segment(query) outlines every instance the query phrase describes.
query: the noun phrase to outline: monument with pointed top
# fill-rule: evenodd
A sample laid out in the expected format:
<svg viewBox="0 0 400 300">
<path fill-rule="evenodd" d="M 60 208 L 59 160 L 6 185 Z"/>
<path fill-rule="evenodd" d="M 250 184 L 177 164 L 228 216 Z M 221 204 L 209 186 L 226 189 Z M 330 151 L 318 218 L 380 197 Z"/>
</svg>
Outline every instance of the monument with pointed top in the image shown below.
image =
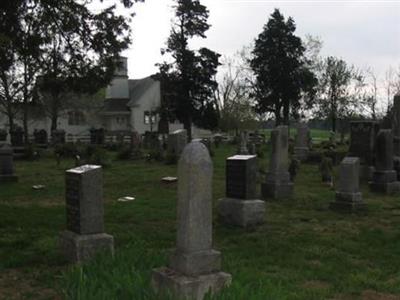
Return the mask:
<svg viewBox="0 0 400 300">
<path fill-rule="evenodd" d="M 206 147 L 198 141 L 193 141 L 184 148 L 178 163 L 178 178 L 177 225 L 177 241 L 176 248 L 171 255 L 168 267 L 164 267 L 153 270 L 152 279 L 152 286 L 157 292 L 169 291 L 178 299 L 203 299 L 207 292 L 215 293 L 231 282 L 231 275 L 221 271 L 221 252 L 212 249 L 212 185 L 213 165 Z"/>
</svg>

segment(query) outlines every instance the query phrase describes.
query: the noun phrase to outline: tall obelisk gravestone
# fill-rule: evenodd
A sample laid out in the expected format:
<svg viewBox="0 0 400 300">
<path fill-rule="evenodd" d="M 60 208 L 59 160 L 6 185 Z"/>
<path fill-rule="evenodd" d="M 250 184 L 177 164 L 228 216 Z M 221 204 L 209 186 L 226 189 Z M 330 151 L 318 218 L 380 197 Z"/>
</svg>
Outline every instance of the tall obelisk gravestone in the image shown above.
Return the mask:
<svg viewBox="0 0 400 300">
<path fill-rule="evenodd" d="M 224 223 L 246 227 L 257 225 L 263 223 L 265 218 L 265 202 L 261 200 L 257 199 L 257 155 L 236 155 L 226 159 L 226 198 L 220 199 L 218 202 L 218 214 Z"/>
<path fill-rule="evenodd" d="M 61 245 L 63 253 L 68 260 L 74 263 L 78 263 L 89 259 L 96 255 L 99 251 L 103 251 L 113 253 L 113 236 L 104 233 L 104 226 L 103 189 L 102 170 L 101 166 L 91 165 L 83 165 L 66 171 L 66 206 L 67 228 L 61 235 Z"/>
<path fill-rule="evenodd" d="M 153 270 L 152 281 L 153 288 L 159 292 L 168 291 L 172 293 L 176 299 L 202 299 L 210 289 L 213 294 L 231 282 L 231 275 L 221 271 L 221 253 L 212 249 L 212 184 L 213 166 L 206 146 L 197 141 L 192 141 L 183 149 L 178 165 L 178 175 L 177 232 L 177 243 L 176 248 L 170 257 L 169 266 Z"/>
<path fill-rule="evenodd" d="M 287 198 L 291 196 L 293 192 L 293 184 L 290 180 L 290 175 L 288 171 L 288 136 L 289 134 L 287 126 L 279 126 L 271 131 L 271 155 L 269 163 L 269 170 L 266 175 L 266 180 L 264 184 L 262 184 L 261 189 L 263 198 L 275 198 L 273 199 Z"/>
</svg>

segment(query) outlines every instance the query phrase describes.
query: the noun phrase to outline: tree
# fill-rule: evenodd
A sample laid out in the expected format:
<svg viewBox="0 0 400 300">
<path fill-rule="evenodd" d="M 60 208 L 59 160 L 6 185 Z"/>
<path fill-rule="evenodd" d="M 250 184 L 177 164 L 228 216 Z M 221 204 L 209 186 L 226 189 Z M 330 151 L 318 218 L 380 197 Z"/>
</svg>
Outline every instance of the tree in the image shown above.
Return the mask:
<svg viewBox="0 0 400 300">
<path fill-rule="evenodd" d="M 289 123 L 289 117 L 291 112 L 294 117 L 298 117 L 298 111 L 302 105 L 300 100 L 305 97 L 313 97 L 315 94 L 315 87 L 317 83 L 315 76 L 307 65 L 304 55 L 305 49 L 300 38 L 294 35 L 296 27 L 292 18 L 290 16 L 286 21 L 279 10 L 275 9 L 270 18 L 255 42 L 254 48 L 252 52 L 253 57 L 250 63 L 256 78 L 253 95 L 257 102 L 257 110 L 261 113 L 271 112 L 275 115 L 276 125 Z"/>
<path fill-rule="evenodd" d="M 328 118 L 331 120 L 332 131 L 336 133 L 336 124 L 338 119 L 348 117 L 354 113 L 360 105 L 359 91 L 363 84 L 363 79 L 360 73 L 352 66 L 348 66 L 344 60 L 331 56 L 329 56 L 323 61 L 319 75 L 319 90 L 317 100 L 308 104 L 313 107 L 314 111 L 319 117 Z"/>
<path fill-rule="evenodd" d="M 188 45 L 189 39 L 196 37 L 205 38 L 205 32 L 211 27 L 207 22 L 209 13 L 206 7 L 201 4 L 199 0 L 176 0 L 175 10 L 175 16 L 172 26 L 171 33 L 168 39 L 166 49 L 162 49 L 162 54 L 169 54 L 173 58 L 171 63 L 166 62 L 159 64 L 160 72 L 158 78 L 165 81 L 163 84 L 163 93 L 167 93 L 168 97 L 163 97 L 164 102 L 162 108 L 168 111 L 170 118 L 177 118 L 184 126 L 188 133 L 189 139 L 191 139 L 191 127 L 193 123 L 201 127 L 205 127 L 211 129 L 217 125 L 216 119 L 218 118 L 217 107 L 213 97 L 217 84 L 214 78 L 219 64 L 218 60 L 220 55 L 206 48 L 202 48 L 196 51 L 190 50 Z"/>
<path fill-rule="evenodd" d="M 8 16 L 0 21 L 0 28 L 10 28 L 2 32 L 0 39 L 0 61 L 5 63 L 0 66 L 0 73 L 5 74 L 14 67 L 20 75 L 15 79 L 22 84 L 22 98 L 13 101 L 22 101 L 24 105 L 24 126 L 27 134 L 27 104 L 33 101 L 35 93 L 40 87 L 42 93 L 47 94 L 52 101 L 51 118 L 51 130 L 57 129 L 57 120 L 63 100 L 61 94 L 67 91 L 92 93 L 105 86 L 109 83 L 115 70 L 120 52 L 128 47 L 130 40 L 129 18 L 116 14 L 116 5 L 109 6 L 97 13 L 90 11 L 87 6 L 95 1 L 89 0 L 85 1 L 77 0 L 52 1 L 40 0 L 15 0 L 2 4 L 0 14 Z M 133 3 L 142 0 L 120 0 L 126 8 L 131 7 Z M 36 82 L 39 75 L 42 80 Z"/>
<path fill-rule="evenodd" d="M 223 74 L 215 94 L 216 102 L 218 103 L 220 114 L 220 120 L 219 127 L 223 130 L 235 130 L 236 134 L 238 134 L 239 130 L 244 128 L 254 121 L 256 117 L 251 97 L 250 97 L 253 75 L 250 66 L 248 65 L 249 47 L 244 47 L 242 50 L 237 52 L 231 57 L 224 56 L 222 60 L 222 69 Z"/>
</svg>

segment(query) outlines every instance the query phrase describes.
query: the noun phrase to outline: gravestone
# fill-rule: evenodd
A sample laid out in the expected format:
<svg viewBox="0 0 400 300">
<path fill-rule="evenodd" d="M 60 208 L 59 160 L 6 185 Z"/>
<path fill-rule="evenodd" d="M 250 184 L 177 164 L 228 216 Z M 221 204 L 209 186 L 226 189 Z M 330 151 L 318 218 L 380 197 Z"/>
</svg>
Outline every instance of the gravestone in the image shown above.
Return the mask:
<svg viewBox="0 0 400 300">
<path fill-rule="evenodd" d="M 177 245 L 170 258 L 168 267 L 154 269 L 152 276 L 152 286 L 157 291 L 169 291 L 174 295 L 174 299 L 203 299 L 208 290 L 214 293 L 231 283 L 231 275 L 221 271 L 221 256 L 220 252 L 212 249 L 212 184 L 213 166 L 206 147 L 198 141 L 192 141 L 183 149 L 178 165 L 178 178 L 177 227 Z"/>
<path fill-rule="evenodd" d="M 265 198 L 272 198 L 277 199 L 290 197 L 293 192 L 293 184 L 290 180 L 290 175 L 288 171 L 288 126 L 279 126 L 271 131 L 271 138 L 270 140 L 272 149 L 269 164 L 269 170 L 266 175 L 266 181 L 261 187 L 262 196 Z"/>
<path fill-rule="evenodd" d="M 396 157 L 400 157 L 400 93 L 399 95 L 395 95 L 393 101 L 393 115 L 392 122 L 393 138 L 394 138 L 393 142 L 394 146 L 393 148 L 394 156 Z"/>
<path fill-rule="evenodd" d="M 297 132 L 295 142 L 294 151 L 294 155 L 298 160 L 303 161 L 307 160 L 309 151 L 310 139 L 310 131 L 307 125 L 308 124 L 300 123 L 297 126 Z"/>
<path fill-rule="evenodd" d="M 394 169 L 393 156 L 393 135 L 391 129 L 383 129 L 379 131 L 376 139 L 376 143 L 375 150 L 376 148 L 375 170 L 373 174 L 372 181 L 370 184 L 370 187 L 373 192 L 378 192 L 387 194 L 391 194 L 396 193 L 400 191 L 400 183 L 397 179 L 397 174 Z"/>
<path fill-rule="evenodd" d="M 14 182 L 18 181 L 18 177 L 14 173 L 13 152 L 12 148 L 8 145 L 6 144 L 0 147 L 0 183 L 7 182 Z"/>
<path fill-rule="evenodd" d="M 10 131 L 10 133 L 11 143 L 13 147 L 22 147 L 24 144 L 24 132 L 22 128 L 21 127 L 17 127 L 12 131 Z"/>
<path fill-rule="evenodd" d="M 249 152 L 247 146 L 247 133 L 245 132 L 241 132 L 240 137 L 240 144 L 238 150 L 238 154 L 241 155 L 245 155 L 249 154 Z"/>
<path fill-rule="evenodd" d="M 172 155 L 173 155 L 178 159 L 188 141 L 187 132 L 185 129 L 179 129 L 168 135 L 168 152 Z"/>
<path fill-rule="evenodd" d="M 84 165 L 73 169 L 67 170 L 65 175 L 66 191 L 66 210 L 67 228 L 61 235 L 61 248 L 66 258 L 73 263 L 79 263 L 90 259 L 100 251 L 106 251 L 113 254 L 113 236 L 104 233 L 103 187 L 102 170 L 101 166 L 91 165 Z"/>
<path fill-rule="evenodd" d="M 218 202 L 218 213 L 222 221 L 228 224 L 237 225 L 243 227 L 247 227 L 257 225 L 263 223 L 265 218 L 265 202 L 261 200 L 257 199 L 257 185 L 256 180 L 258 168 L 257 167 L 257 155 L 236 155 L 226 159 L 226 198 L 220 199 Z"/>
<path fill-rule="evenodd" d="M 335 197 L 335 201 L 330 204 L 331 209 L 336 210 L 350 212 L 365 210 L 366 206 L 362 199 L 362 195 L 359 188 L 359 169 L 360 161 L 358 157 L 345 157 L 342 161 L 340 165 L 339 181 Z"/>
<path fill-rule="evenodd" d="M 332 158 L 324 155 L 321 160 L 321 162 L 319 166 L 319 169 L 321 174 L 321 178 L 323 183 L 328 185 L 331 186 L 333 185 L 333 162 Z"/>
<path fill-rule="evenodd" d="M 48 143 L 48 136 L 46 130 L 43 129 L 39 130 L 35 129 L 33 133 L 34 137 L 34 140 L 35 144 L 42 145 L 44 145 Z"/>
<path fill-rule="evenodd" d="M 359 172 L 361 180 L 371 180 L 374 169 L 375 153 L 375 141 L 379 128 L 378 123 L 371 121 L 354 121 L 350 123 L 350 143 L 349 152 L 347 156 L 354 157 L 359 157 L 360 161 L 360 172 Z"/>
</svg>

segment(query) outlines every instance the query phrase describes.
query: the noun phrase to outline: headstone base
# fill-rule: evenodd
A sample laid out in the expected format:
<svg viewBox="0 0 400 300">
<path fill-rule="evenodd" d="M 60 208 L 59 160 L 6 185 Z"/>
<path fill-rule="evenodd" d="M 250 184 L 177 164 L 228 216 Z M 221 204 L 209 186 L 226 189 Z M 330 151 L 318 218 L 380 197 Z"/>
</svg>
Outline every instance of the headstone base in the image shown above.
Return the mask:
<svg viewBox="0 0 400 300">
<path fill-rule="evenodd" d="M 359 172 L 359 176 L 360 180 L 365 182 L 366 181 L 371 181 L 373 177 L 373 173 L 375 172 L 375 168 L 373 166 L 365 165 L 360 165 Z"/>
<path fill-rule="evenodd" d="M 400 182 L 398 181 L 393 181 L 395 182 L 386 183 L 382 183 L 370 182 L 370 184 L 369 185 L 372 192 L 388 194 L 389 195 L 396 194 L 400 192 Z"/>
<path fill-rule="evenodd" d="M 268 182 L 261 185 L 261 193 L 263 198 L 272 198 L 274 199 L 289 198 L 292 196 L 293 192 L 293 183 L 291 182 Z"/>
<path fill-rule="evenodd" d="M 205 275 L 196 276 L 194 277 L 181 274 L 169 268 L 165 268 L 154 269 L 153 271 L 151 283 L 154 290 L 158 293 L 169 293 L 176 299 L 189 300 L 202 300 L 209 291 L 213 294 L 217 292 L 231 283 L 231 275 L 223 272 L 218 272 Z"/>
<path fill-rule="evenodd" d="M 294 157 L 303 162 L 307 160 L 309 152 L 309 148 L 305 147 L 294 147 Z"/>
<path fill-rule="evenodd" d="M 222 221 L 225 223 L 242 227 L 248 227 L 253 226 L 264 223 L 265 219 L 265 202 L 261 200 L 246 200 L 230 198 L 223 198 L 218 201 L 218 214 Z"/>
<path fill-rule="evenodd" d="M 330 203 L 330 207 L 332 210 L 344 212 L 359 212 L 366 211 L 367 207 L 365 203 L 364 203 L 362 199 L 362 195 L 360 192 L 356 193 L 347 193 L 337 192 L 335 202 Z"/>
<path fill-rule="evenodd" d="M 18 180 L 18 176 L 14 175 L 0 175 L 0 183 L 13 182 L 17 182 Z"/>
<path fill-rule="evenodd" d="M 105 233 L 93 234 L 81 235 L 71 231 L 65 231 L 61 233 L 60 242 L 61 249 L 68 261 L 75 263 L 80 263 L 89 260 L 93 257 L 100 252 L 109 252 L 112 256 L 114 252 L 114 243 L 113 236 Z"/>
<path fill-rule="evenodd" d="M 177 250 L 173 252 L 170 258 L 170 262 L 169 267 L 181 273 L 185 274 L 189 274 L 193 276 L 212 273 L 219 271 L 221 268 L 221 253 L 218 251 L 211 249 L 212 250 L 199 251 L 191 253 L 182 253 Z"/>
</svg>

